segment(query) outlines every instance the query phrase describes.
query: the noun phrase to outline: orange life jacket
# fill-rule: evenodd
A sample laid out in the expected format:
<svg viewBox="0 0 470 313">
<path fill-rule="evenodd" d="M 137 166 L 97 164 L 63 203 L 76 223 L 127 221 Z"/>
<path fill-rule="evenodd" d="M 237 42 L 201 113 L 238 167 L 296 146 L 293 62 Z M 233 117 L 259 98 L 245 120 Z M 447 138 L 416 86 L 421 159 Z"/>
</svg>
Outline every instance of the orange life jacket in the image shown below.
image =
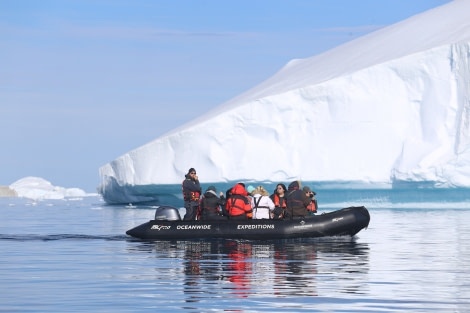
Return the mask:
<svg viewBox="0 0 470 313">
<path fill-rule="evenodd" d="M 286 208 L 286 197 L 284 196 L 282 204 L 280 204 L 280 198 L 278 194 L 276 192 L 273 197 L 273 200 L 275 207 L 279 207 Z"/>
<path fill-rule="evenodd" d="M 307 207 L 307 211 L 309 211 L 313 213 L 316 213 L 317 211 L 317 201 L 315 200 L 311 200 L 308 206 Z"/>
</svg>

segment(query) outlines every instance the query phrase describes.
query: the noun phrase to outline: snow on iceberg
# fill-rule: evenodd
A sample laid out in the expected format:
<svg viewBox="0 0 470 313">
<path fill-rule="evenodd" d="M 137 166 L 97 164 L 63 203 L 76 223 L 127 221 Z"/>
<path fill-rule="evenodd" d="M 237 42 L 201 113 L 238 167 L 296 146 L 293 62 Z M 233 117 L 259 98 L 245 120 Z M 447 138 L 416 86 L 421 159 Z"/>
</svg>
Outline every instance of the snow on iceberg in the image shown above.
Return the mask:
<svg viewBox="0 0 470 313">
<path fill-rule="evenodd" d="M 54 186 L 48 181 L 38 177 L 25 177 L 13 183 L 9 186 L 10 189 L 15 191 L 19 197 L 22 197 L 35 200 L 52 199 L 62 199 L 74 197 L 83 197 L 88 195 L 84 191 L 78 188 L 66 188 L 62 187 Z"/>
<path fill-rule="evenodd" d="M 299 178 L 305 181 L 355 181 L 371 183 L 395 183 L 413 181 L 432 182 L 436 185 L 470 187 L 470 1 L 454 1 L 352 41 L 317 56 L 290 62 L 275 75 L 259 85 L 185 125 L 181 126 L 149 143 L 125 154 L 100 168 L 101 185 L 97 188 L 107 202 L 133 202 L 151 200 L 160 186 L 180 183 L 189 167 L 196 167 L 203 182 L 258 181 L 284 182 Z"/>
</svg>

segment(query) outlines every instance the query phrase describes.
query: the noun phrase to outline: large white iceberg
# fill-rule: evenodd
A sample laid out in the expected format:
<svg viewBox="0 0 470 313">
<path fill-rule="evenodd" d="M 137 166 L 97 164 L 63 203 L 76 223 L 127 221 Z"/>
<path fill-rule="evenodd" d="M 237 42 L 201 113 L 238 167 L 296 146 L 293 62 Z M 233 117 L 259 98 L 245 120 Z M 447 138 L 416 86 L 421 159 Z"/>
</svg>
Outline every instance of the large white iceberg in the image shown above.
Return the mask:
<svg viewBox="0 0 470 313">
<path fill-rule="evenodd" d="M 189 168 L 195 166 L 204 182 L 224 182 L 246 180 L 282 182 L 298 179 L 306 181 L 349 181 L 392 184 L 396 182 L 421 181 L 431 182 L 435 185 L 470 187 L 470 1 L 457 0 L 357 39 L 314 57 L 290 62 L 276 74 L 261 84 L 194 120 L 140 147 L 125 154 L 100 168 L 101 183 L 98 189 L 108 202 L 124 202 L 144 200 L 161 186 L 180 183 Z"/>
</svg>

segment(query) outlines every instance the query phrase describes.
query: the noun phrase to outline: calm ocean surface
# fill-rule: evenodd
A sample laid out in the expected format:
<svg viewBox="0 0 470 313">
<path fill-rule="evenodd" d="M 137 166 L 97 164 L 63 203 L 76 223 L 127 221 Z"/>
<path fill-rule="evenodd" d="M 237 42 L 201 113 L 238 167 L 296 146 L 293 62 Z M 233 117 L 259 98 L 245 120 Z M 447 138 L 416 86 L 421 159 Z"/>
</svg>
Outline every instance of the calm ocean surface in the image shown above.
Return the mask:
<svg viewBox="0 0 470 313">
<path fill-rule="evenodd" d="M 125 231 L 154 217 L 154 208 L 142 206 L 108 206 L 98 197 L 88 197 L 81 199 L 36 201 L 13 198 L 0 198 L 0 312 L 167 312 L 171 311 L 202 312 L 234 311 L 251 312 L 470 312 L 470 189 L 438 190 L 404 188 L 400 190 L 318 190 L 319 213 L 353 205 L 365 205 L 371 213 L 371 225 L 353 238 L 333 238 L 279 241 L 246 241 L 234 240 L 147 242 L 133 239 L 125 235 Z"/>
</svg>

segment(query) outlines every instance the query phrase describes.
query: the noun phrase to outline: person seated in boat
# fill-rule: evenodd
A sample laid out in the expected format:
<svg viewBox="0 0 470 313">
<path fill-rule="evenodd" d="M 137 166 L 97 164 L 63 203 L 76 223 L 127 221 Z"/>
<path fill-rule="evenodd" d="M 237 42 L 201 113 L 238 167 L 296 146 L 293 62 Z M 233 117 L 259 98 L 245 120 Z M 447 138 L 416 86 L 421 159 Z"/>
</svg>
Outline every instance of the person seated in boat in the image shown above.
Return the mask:
<svg viewBox="0 0 470 313">
<path fill-rule="evenodd" d="M 253 195 L 254 190 L 255 192 L 255 187 L 254 187 L 251 185 L 249 185 L 246 189 L 247 192 L 249 197 L 251 198 Z"/>
<path fill-rule="evenodd" d="M 317 201 L 315 198 L 316 193 L 309 188 L 311 187 L 305 186 L 303 188 L 303 192 L 310 198 L 310 202 L 307 207 L 307 211 L 308 215 L 313 215 L 318 212 L 317 211 L 318 206 L 317 205 Z"/>
<path fill-rule="evenodd" d="M 284 217 L 284 213 L 286 208 L 286 195 L 287 189 L 285 185 L 281 183 L 278 183 L 276 187 L 273 194 L 269 196 L 273 202 L 275 206 L 275 208 L 272 213 L 273 213 L 273 219 L 280 219 Z"/>
<path fill-rule="evenodd" d="M 183 220 L 195 220 L 199 208 L 200 202 L 200 198 L 202 191 L 198 178 L 196 174 L 196 170 L 194 168 L 190 168 L 185 176 L 185 178 L 182 184 L 182 189 L 184 201 L 184 206 L 186 210 Z"/>
<path fill-rule="evenodd" d="M 251 200 L 252 214 L 252 219 L 272 219 L 272 211 L 274 210 L 275 206 L 268 193 L 263 186 L 259 185 L 252 193 L 253 196 Z"/>
<path fill-rule="evenodd" d="M 253 198 L 253 193 L 255 190 L 255 188 L 251 185 L 250 185 L 246 188 L 248 195 L 247 197 L 250 202 L 251 205 L 251 201 Z M 250 219 L 254 218 L 252 216 L 252 211 L 251 213 L 247 213 L 247 217 Z"/>
<path fill-rule="evenodd" d="M 226 201 L 226 210 L 228 213 L 230 219 L 249 219 L 248 214 L 252 213 L 251 203 L 249 197 L 248 199 L 248 194 L 243 184 L 239 183 L 232 188 L 230 197 Z"/>
<path fill-rule="evenodd" d="M 226 202 L 223 192 L 221 191 L 218 197 L 216 188 L 213 186 L 209 186 L 203 196 L 201 203 L 201 209 L 202 211 L 201 216 L 201 220 L 218 220 L 227 219 L 227 217 L 223 215 L 223 213 L 220 208 L 221 206 L 224 207 Z"/>
<path fill-rule="evenodd" d="M 294 181 L 289 184 L 287 194 L 287 199 L 286 218 L 290 219 L 294 219 L 303 218 L 308 216 L 307 207 L 312 199 L 301 189 L 301 181 Z"/>
</svg>

